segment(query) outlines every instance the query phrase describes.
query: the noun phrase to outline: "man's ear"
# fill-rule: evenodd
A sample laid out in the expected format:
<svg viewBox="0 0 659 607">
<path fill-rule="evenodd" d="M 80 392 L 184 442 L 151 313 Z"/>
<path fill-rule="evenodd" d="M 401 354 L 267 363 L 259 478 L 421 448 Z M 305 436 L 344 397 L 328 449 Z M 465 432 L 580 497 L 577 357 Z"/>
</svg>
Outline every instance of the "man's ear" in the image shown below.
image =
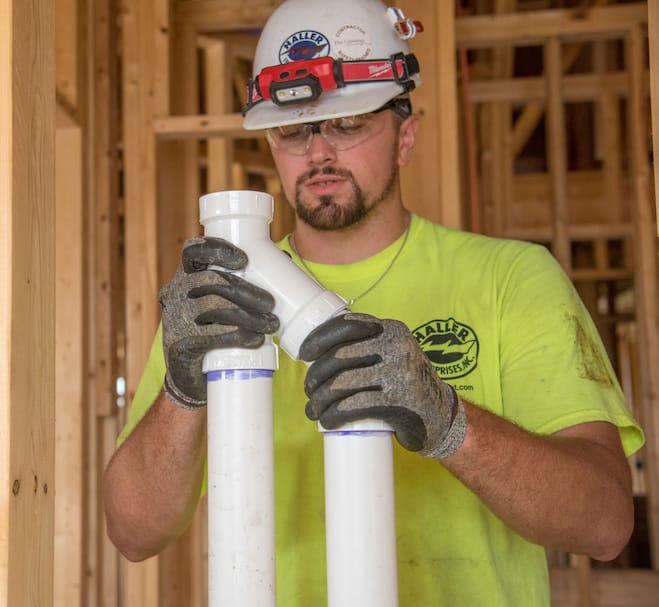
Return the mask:
<svg viewBox="0 0 659 607">
<path fill-rule="evenodd" d="M 412 114 L 401 123 L 399 128 L 398 151 L 398 160 L 399 166 L 404 167 L 410 162 L 416 139 L 416 134 L 419 123 L 419 116 L 416 114 Z"/>
</svg>

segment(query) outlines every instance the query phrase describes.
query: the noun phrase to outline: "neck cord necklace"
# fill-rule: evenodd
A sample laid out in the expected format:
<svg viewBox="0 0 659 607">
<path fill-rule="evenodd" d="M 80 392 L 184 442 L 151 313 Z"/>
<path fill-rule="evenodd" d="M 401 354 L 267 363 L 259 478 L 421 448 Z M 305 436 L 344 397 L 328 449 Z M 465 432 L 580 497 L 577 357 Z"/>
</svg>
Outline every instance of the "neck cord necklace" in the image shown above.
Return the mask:
<svg viewBox="0 0 659 607">
<path fill-rule="evenodd" d="M 408 238 L 410 229 L 411 221 L 409 221 L 403 236 L 401 244 L 388 265 L 382 274 L 367 289 L 357 296 L 347 301 L 350 307 L 369 293 L 378 286 L 391 270 L 404 248 Z M 320 281 L 308 266 L 305 260 L 296 249 L 293 235 L 290 236 L 289 241 L 291 247 L 298 257 L 303 267 L 314 280 L 322 285 Z"/>
</svg>

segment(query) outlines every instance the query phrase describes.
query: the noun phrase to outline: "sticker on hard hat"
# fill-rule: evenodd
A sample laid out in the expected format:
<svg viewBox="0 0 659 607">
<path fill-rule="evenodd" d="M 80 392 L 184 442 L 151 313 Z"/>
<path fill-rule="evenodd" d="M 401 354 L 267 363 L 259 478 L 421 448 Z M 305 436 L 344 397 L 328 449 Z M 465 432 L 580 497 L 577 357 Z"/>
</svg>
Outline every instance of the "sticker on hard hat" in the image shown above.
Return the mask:
<svg viewBox="0 0 659 607">
<path fill-rule="evenodd" d="M 364 29 L 357 25 L 344 25 L 335 32 L 333 43 L 336 54 L 342 59 L 347 60 L 365 60 L 372 54 L 372 45 L 367 33 Z"/>
<path fill-rule="evenodd" d="M 290 35 L 282 44 L 279 51 L 279 58 L 281 64 L 293 61 L 304 60 L 309 60 L 314 58 L 328 56 L 330 51 L 330 43 L 326 36 L 319 32 L 311 30 L 303 30 Z"/>
</svg>

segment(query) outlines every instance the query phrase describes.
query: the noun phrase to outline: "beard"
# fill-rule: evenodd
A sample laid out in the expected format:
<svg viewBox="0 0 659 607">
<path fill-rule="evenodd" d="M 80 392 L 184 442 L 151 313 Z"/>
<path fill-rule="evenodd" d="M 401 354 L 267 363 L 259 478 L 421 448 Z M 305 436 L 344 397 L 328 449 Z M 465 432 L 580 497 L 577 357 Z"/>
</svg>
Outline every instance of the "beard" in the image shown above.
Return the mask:
<svg viewBox="0 0 659 607">
<path fill-rule="evenodd" d="M 330 166 L 313 169 L 298 178 L 296 182 L 294 206 L 297 217 L 311 227 L 318 230 L 327 231 L 344 229 L 358 224 L 374 209 L 383 201 L 388 198 L 394 187 L 398 176 L 398 166 L 395 162 L 390 167 L 389 176 L 381 191 L 369 200 L 349 170 L 335 168 Z M 300 187 L 303 182 L 319 175 L 333 175 L 338 176 L 346 180 L 350 186 L 350 191 L 347 201 L 342 204 L 332 195 L 318 197 L 319 204 L 314 205 L 304 199 Z"/>
</svg>

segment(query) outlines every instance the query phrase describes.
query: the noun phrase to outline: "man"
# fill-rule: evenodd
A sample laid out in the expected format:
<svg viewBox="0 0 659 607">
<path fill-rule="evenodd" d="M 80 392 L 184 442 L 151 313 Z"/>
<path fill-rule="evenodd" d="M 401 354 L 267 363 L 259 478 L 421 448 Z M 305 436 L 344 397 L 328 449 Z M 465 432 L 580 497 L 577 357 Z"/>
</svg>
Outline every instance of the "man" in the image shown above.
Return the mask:
<svg viewBox="0 0 659 607">
<path fill-rule="evenodd" d="M 311 418 L 333 428 L 353 419 L 381 417 L 394 427 L 399 589 L 401 605 L 529 606 L 550 605 L 544 547 L 586 554 L 603 561 L 616 557 L 625 545 L 634 526 L 630 474 L 625 457 L 642 445 L 642 433 L 629 414 L 598 335 L 573 286 L 544 248 L 526 243 L 492 239 L 435 225 L 407 211 L 401 199 L 399 169 L 410 162 L 420 118 L 412 113 L 408 94 L 419 82 L 418 65 L 405 40 L 420 26 L 376 0 L 286 0 L 267 22 L 259 42 L 245 115 L 245 128 L 265 128 L 284 193 L 297 214 L 294 232 L 279 245 L 318 281 L 350 301 L 352 313 L 321 325 L 305 340 L 300 353 L 312 366 L 282 357 L 275 378 L 275 412 L 278 603 L 290 607 L 325 604 L 322 463 L 322 441 Z M 278 327 L 271 295 L 231 274 L 207 270 L 208 264 L 239 270 L 246 262 L 245 254 L 228 243 L 214 239 L 194 239 L 185 246 L 181 268 L 161 292 L 163 322 L 116 453 L 104 476 L 108 534 L 126 557 L 137 561 L 155 554 L 185 529 L 204 489 L 206 393 L 200 362 L 205 351 L 228 346 L 256 347 Z"/>
</svg>

